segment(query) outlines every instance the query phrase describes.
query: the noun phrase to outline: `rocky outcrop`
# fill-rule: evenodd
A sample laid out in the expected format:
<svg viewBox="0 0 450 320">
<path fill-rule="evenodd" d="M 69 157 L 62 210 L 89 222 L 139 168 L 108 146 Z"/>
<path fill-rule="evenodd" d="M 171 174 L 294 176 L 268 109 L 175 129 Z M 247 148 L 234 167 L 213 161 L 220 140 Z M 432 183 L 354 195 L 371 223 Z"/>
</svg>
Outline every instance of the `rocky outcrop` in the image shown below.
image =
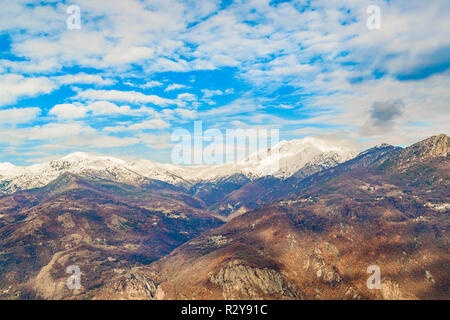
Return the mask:
<svg viewBox="0 0 450 320">
<path fill-rule="evenodd" d="M 158 284 L 153 279 L 142 273 L 136 273 L 132 272 L 116 277 L 106 284 L 101 295 L 101 299 L 102 297 L 117 299 L 138 299 L 140 300 L 161 299 L 161 290 L 158 290 Z"/>
<path fill-rule="evenodd" d="M 267 297 L 275 298 L 276 297 L 285 299 L 294 298 L 298 298 L 295 287 L 284 280 L 279 272 L 268 268 L 258 268 L 245 265 L 239 261 L 231 261 L 217 273 L 210 277 L 211 282 L 221 287 L 224 299 L 263 299 Z"/>
<path fill-rule="evenodd" d="M 405 170 L 414 165 L 417 165 L 428 159 L 439 158 L 444 158 L 448 157 L 448 152 L 449 138 L 445 133 L 440 135 L 431 137 L 416 143 L 406 148 L 384 163 L 383 162 L 382 168 L 397 172 Z"/>
<path fill-rule="evenodd" d="M 389 279 L 384 279 L 381 283 L 381 293 L 384 299 L 389 300 L 402 300 L 407 299 L 407 298 L 403 296 L 402 292 L 401 292 L 399 284 Z"/>
<path fill-rule="evenodd" d="M 316 278 L 329 285 L 334 286 L 340 285 L 342 283 L 342 279 L 336 267 L 334 266 L 327 265 L 322 257 L 322 253 L 320 249 L 316 248 L 310 258 L 306 260 L 304 264 L 304 268 L 308 271 L 315 273 Z M 333 244 L 330 248 L 334 247 Z"/>
</svg>

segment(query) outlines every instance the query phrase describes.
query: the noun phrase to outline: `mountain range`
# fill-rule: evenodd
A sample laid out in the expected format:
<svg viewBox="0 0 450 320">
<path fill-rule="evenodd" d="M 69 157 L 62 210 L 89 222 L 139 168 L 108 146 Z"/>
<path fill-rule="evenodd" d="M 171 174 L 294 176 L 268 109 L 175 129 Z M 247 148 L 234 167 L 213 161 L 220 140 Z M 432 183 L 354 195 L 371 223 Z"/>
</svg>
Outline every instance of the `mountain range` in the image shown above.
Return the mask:
<svg viewBox="0 0 450 320">
<path fill-rule="evenodd" d="M 447 135 L 441 133 L 405 148 L 383 144 L 361 152 L 323 139 L 313 138 L 281 142 L 264 155 L 255 154 L 240 162 L 208 166 L 184 166 L 158 163 L 147 160 L 126 161 L 110 157 L 75 152 L 60 159 L 27 167 L 17 167 L 9 163 L 0 163 L 0 297 L 7 299 L 401 299 L 450 298 L 448 237 L 450 202 L 449 196 L 450 164 Z M 81 289 L 69 290 L 66 286 L 66 267 L 77 264 L 81 271 Z M 369 265 L 378 265 L 381 271 L 381 289 L 372 290 L 366 286 Z M 274 171 L 273 161 L 279 161 L 280 166 Z"/>
<path fill-rule="evenodd" d="M 148 160 L 139 160 L 127 162 L 113 157 L 91 155 L 83 152 L 75 152 L 59 159 L 26 167 L 17 167 L 10 163 L 0 163 L 0 192 L 9 193 L 44 186 L 66 171 L 81 176 L 132 184 L 141 184 L 150 179 L 159 180 L 176 185 L 191 186 L 197 182 L 218 180 L 235 175 L 243 175 L 249 179 L 253 179 L 269 175 L 284 178 L 291 176 L 304 168 L 313 167 L 327 168 L 354 157 L 357 153 L 354 148 L 344 145 L 338 146 L 333 142 L 318 138 L 307 138 L 291 141 L 282 141 L 273 147 L 269 151 L 263 150 L 240 161 L 214 165 L 188 166 L 158 163 Z M 273 166 L 276 161 L 279 165 Z"/>
</svg>

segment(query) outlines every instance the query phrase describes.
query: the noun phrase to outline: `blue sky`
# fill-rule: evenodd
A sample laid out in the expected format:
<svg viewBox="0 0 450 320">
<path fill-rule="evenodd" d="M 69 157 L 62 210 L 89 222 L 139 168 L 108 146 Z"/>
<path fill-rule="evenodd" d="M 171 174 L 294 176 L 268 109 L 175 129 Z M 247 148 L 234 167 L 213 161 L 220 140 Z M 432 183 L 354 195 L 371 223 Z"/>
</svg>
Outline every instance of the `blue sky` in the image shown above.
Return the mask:
<svg viewBox="0 0 450 320">
<path fill-rule="evenodd" d="M 312 135 L 352 141 L 364 147 L 383 142 L 405 145 L 434 134 L 449 133 L 450 113 L 450 2 L 446 0 L 384 1 L 138 1 L 75 0 L 71 1 L 2 1 L 0 18 L 0 161 L 23 165 L 53 159 L 74 151 L 108 154 L 129 158 L 145 158 L 170 163 L 171 133 L 178 128 L 193 130 L 193 122 L 202 120 L 204 129 L 261 128 L 278 128 L 282 139 L 292 139 Z M 67 29 L 68 5 L 78 5 L 81 10 L 81 30 Z M 367 28 L 367 8 L 374 4 L 380 7 L 381 27 L 378 31 Z"/>
</svg>

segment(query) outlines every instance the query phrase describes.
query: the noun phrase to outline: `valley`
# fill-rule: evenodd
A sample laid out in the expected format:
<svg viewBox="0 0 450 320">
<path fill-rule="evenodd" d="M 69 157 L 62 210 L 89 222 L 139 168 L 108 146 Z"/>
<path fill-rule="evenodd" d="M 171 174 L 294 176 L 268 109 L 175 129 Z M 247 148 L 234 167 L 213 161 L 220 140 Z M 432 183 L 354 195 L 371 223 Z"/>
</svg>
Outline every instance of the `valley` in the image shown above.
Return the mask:
<svg viewBox="0 0 450 320">
<path fill-rule="evenodd" d="M 261 166 L 224 165 L 220 168 L 184 168 L 144 161 L 126 162 L 115 158 L 77 153 L 58 160 L 30 167 L 0 165 L 0 298 L 5 299 L 450 299 L 449 249 L 450 161 L 448 151 L 449 137 L 443 133 L 403 148 L 383 144 L 359 153 L 352 150 L 337 151 L 311 140 L 281 143 L 280 153 L 292 169 L 261 175 Z M 69 290 L 66 285 L 68 265 L 78 265 L 81 271 L 81 289 Z M 367 287 L 367 267 L 377 265 L 381 271 L 381 288 L 375 291 Z"/>
</svg>

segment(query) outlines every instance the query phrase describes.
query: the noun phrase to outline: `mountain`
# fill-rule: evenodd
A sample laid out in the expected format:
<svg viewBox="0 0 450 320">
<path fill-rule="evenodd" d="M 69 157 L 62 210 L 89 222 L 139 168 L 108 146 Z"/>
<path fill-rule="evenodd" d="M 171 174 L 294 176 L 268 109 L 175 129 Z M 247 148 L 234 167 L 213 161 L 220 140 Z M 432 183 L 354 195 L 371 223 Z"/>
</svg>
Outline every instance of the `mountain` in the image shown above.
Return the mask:
<svg viewBox="0 0 450 320">
<path fill-rule="evenodd" d="M 282 141 L 268 151 L 264 150 L 241 161 L 222 164 L 218 165 L 186 166 L 159 163 L 148 160 L 139 160 L 128 162 L 112 157 L 90 155 L 86 153 L 78 152 L 70 154 L 60 159 L 25 167 L 17 167 L 7 163 L 0 164 L 0 192 L 7 193 L 13 193 L 20 190 L 25 190 L 44 186 L 62 174 L 66 172 L 90 178 L 109 180 L 123 183 L 139 185 L 150 179 L 163 181 L 174 185 L 178 185 L 187 189 L 192 188 L 193 194 L 201 187 L 201 183 L 219 182 L 234 176 L 244 176 L 250 180 L 265 176 L 272 175 L 283 178 L 294 174 L 306 166 L 309 167 L 316 166 L 315 171 L 332 166 L 349 159 L 356 155 L 353 148 L 345 146 L 338 146 L 332 142 L 316 138 L 307 138 L 299 140 Z"/>
<path fill-rule="evenodd" d="M 449 139 L 447 135 L 443 134 L 431 137 L 422 141 L 416 143 L 400 152 L 384 164 L 384 168 L 387 169 L 403 172 L 410 167 L 418 164 L 425 163 L 430 159 L 447 159 L 449 155 L 448 153 Z"/>
<path fill-rule="evenodd" d="M 188 192 L 199 197 L 204 200 L 211 210 L 216 211 L 223 216 L 228 216 L 243 213 L 249 208 L 253 208 L 281 196 L 280 194 L 271 196 L 273 190 L 285 184 L 287 178 L 292 177 L 298 180 L 339 164 L 354 157 L 356 153 L 351 148 L 339 147 L 325 140 L 307 138 L 288 142 L 282 141 L 276 148 L 276 153 L 280 155 L 277 171 L 271 174 L 267 171 L 262 170 L 256 166 L 247 168 L 235 174 L 208 180 L 199 181 L 189 188 Z M 258 161 L 247 160 L 247 163 L 258 163 Z M 261 155 L 260 162 L 265 163 L 265 159 Z"/>
<path fill-rule="evenodd" d="M 111 279 L 97 295 L 102 298 L 116 298 L 125 296 L 131 288 L 126 285 L 131 275 L 153 281 L 154 289 L 140 298 L 165 299 L 449 299 L 450 274 L 449 270 L 448 233 L 450 222 L 448 215 L 450 211 L 448 136 L 439 136 L 430 138 L 404 149 L 383 145 L 367 150 L 354 159 L 306 178 L 308 183 L 299 183 L 299 188 L 286 199 L 279 200 L 236 217 L 220 227 L 209 231 L 175 249 L 171 254 L 147 266 L 134 268 L 124 275 Z M 367 267 L 377 265 L 381 272 L 381 289 L 372 290 L 365 286 L 368 278 Z M 408 183 L 420 178 L 431 182 L 424 184 Z M 117 281 L 125 284 L 121 291 L 115 290 Z M 423 172 L 423 167 L 432 168 Z M 132 283 L 139 287 L 143 283 Z"/>
<path fill-rule="evenodd" d="M 0 175 L 3 176 L 1 183 L 2 191 L 8 193 L 12 193 L 21 190 L 25 190 L 44 186 L 61 175 L 66 172 L 96 179 L 101 179 L 132 183 L 137 184 L 143 181 L 144 177 L 128 169 L 125 161 L 110 157 L 96 156 L 92 156 L 85 153 L 76 152 L 57 160 L 52 161 L 27 167 L 15 167 L 14 170 L 0 170 Z"/>
<path fill-rule="evenodd" d="M 214 205 L 222 200 L 228 194 L 235 190 L 239 189 L 251 181 L 251 179 L 241 173 L 239 174 L 234 174 L 230 176 L 221 177 L 213 180 L 208 180 L 199 182 L 190 187 L 188 191 L 192 194 L 202 199 L 208 205 L 214 209 Z"/>
<path fill-rule="evenodd" d="M 67 263 L 79 265 L 89 286 L 84 288 L 87 298 L 91 290 L 99 286 L 114 274 L 141 264 L 147 264 L 167 254 L 181 244 L 207 230 L 219 226 L 222 222 L 202 209 L 202 201 L 194 198 L 169 185 L 164 188 L 163 182 L 157 181 L 158 186 L 147 184 L 140 186 L 131 185 L 104 180 L 86 178 L 66 172 L 44 187 L 0 196 L 0 289 L 0 297 L 43 298 L 62 298 L 68 295 L 64 283 L 54 284 L 53 277 L 65 276 L 65 270 L 58 267 Z"/>
<path fill-rule="evenodd" d="M 380 171 L 391 173 L 395 179 L 399 179 L 409 186 L 422 186 L 425 188 L 437 184 L 443 184 L 447 183 L 443 177 L 448 176 L 448 171 L 441 175 L 440 171 L 446 168 L 446 164 L 449 158 L 448 148 L 449 142 L 449 137 L 443 134 L 438 136 L 434 136 L 419 142 L 403 150 L 382 164 L 379 168 Z"/>
<path fill-rule="evenodd" d="M 305 163 L 300 170 L 285 178 L 269 175 L 247 181 L 242 179 L 236 180 L 234 184 L 228 184 L 229 179 L 223 179 L 216 182 L 201 182 L 194 186 L 196 191 L 194 194 L 203 199 L 209 199 L 206 202 L 210 209 L 229 219 L 247 211 L 288 196 L 297 193 L 299 189 L 307 188 L 322 181 L 345 171 L 368 167 L 377 163 L 381 163 L 391 155 L 402 149 L 384 144 L 365 151 L 347 161 L 343 162 L 339 155 L 333 152 L 322 153 L 317 156 L 313 157 L 311 161 Z M 203 193 L 197 192 L 199 188 Z M 225 184 L 226 188 L 221 185 Z"/>
<path fill-rule="evenodd" d="M 438 135 L 404 148 L 382 144 L 356 154 L 343 148 L 308 139 L 292 143 L 280 142 L 278 154 L 288 165 L 270 173 L 270 165 L 276 152 L 267 154 L 266 162 L 247 158 L 248 169 L 241 163 L 218 166 L 187 167 L 160 164 L 144 160 L 128 162 L 113 158 L 77 153 L 51 162 L 24 168 L 5 163 L 0 166 L 0 178 L 7 193 L 0 196 L 0 298 L 11 299 L 289 299 L 450 299 L 448 236 L 450 204 L 450 162 L 447 135 Z M 68 275 L 64 272 L 69 265 L 78 265 L 82 273 L 82 289 L 71 291 L 65 285 Z M 379 266 L 381 271 L 381 290 L 367 289 L 367 268 L 372 265 Z"/>
</svg>

